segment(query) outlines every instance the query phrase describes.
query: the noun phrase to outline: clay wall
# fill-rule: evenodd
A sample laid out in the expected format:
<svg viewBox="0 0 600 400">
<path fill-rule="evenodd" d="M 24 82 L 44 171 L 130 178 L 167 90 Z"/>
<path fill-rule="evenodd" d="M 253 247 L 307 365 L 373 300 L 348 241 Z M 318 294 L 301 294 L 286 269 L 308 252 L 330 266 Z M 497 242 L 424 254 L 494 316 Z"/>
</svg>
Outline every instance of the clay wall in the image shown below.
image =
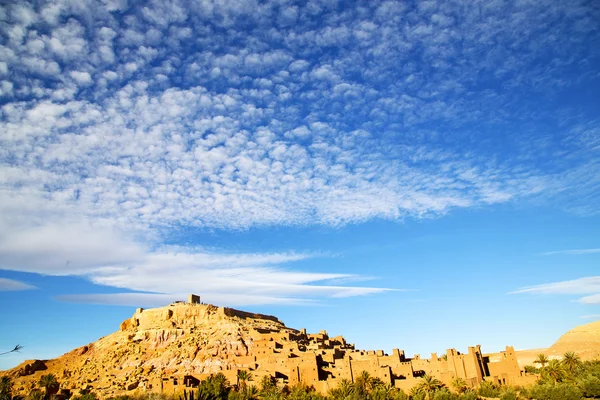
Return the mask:
<svg viewBox="0 0 600 400">
<path fill-rule="evenodd" d="M 411 389 L 415 386 L 420 382 L 420 379 L 414 378 L 409 378 L 411 379 L 395 380 L 394 383 L 394 387 L 395 387 L 402 390 L 406 393 L 410 393 Z"/>
<path fill-rule="evenodd" d="M 499 353 L 499 357 L 494 357 L 496 361 L 488 363 L 488 367 L 490 376 L 500 383 L 506 383 L 510 382 L 511 378 L 522 376 L 513 346 L 507 346 L 506 351 Z"/>
<path fill-rule="evenodd" d="M 351 362 L 349 357 L 344 357 L 340 359 L 336 359 L 334 364 L 331 364 L 327 366 L 322 366 L 323 376 L 319 378 L 330 380 L 331 379 L 337 380 L 346 379 L 352 382 L 352 371 L 350 366 L 350 362 Z"/>
<path fill-rule="evenodd" d="M 409 361 L 404 361 L 406 362 L 401 362 L 398 366 L 392 367 L 392 372 L 394 376 L 398 379 L 408 379 L 413 378 L 414 371 L 413 368 L 413 364 Z"/>
<path fill-rule="evenodd" d="M 255 369 L 256 367 L 256 357 L 254 356 L 238 356 L 234 359 L 239 369 Z"/>
<path fill-rule="evenodd" d="M 219 307 L 219 312 L 226 316 L 233 317 L 256 319 L 268 320 L 281 323 L 279 319 L 274 316 L 248 312 L 234 309 L 226 307 Z"/>
<path fill-rule="evenodd" d="M 414 358 L 409 361 L 411 362 L 413 371 L 417 372 L 420 371 L 425 371 L 426 373 L 430 370 L 429 365 L 429 360 L 417 358 Z"/>
</svg>

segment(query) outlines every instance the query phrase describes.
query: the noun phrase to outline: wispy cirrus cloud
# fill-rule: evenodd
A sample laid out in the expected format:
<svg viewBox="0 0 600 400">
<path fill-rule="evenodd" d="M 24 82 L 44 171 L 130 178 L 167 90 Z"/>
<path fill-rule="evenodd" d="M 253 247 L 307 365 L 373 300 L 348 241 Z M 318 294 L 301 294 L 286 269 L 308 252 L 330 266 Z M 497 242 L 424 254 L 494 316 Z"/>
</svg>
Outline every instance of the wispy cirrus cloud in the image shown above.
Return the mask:
<svg viewBox="0 0 600 400">
<path fill-rule="evenodd" d="M 586 277 L 570 280 L 524 287 L 510 293 L 512 294 L 525 293 L 554 294 L 584 294 L 600 292 L 600 276 L 593 276 L 591 277 Z"/>
<path fill-rule="evenodd" d="M 319 299 L 358 296 L 380 293 L 393 290 L 379 287 L 349 286 L 363 280 L 360 276 L 341 273 L 305 272 L 293 269 L 288 265 L 305 260 L 328 255 L 290 252 L 284 253 L 253 253 L 225 252 L 221 249 L 212 250 L 199 247 L 163 246 L 151 247 L 138 240 L 133 240 L 115 228 L 82 224 L 61 224 L 31 229 L 4 237 L 0 236 L 0 265 L 10 266 L 10 270 L 56 276 L 77 276 L 85 278 L 96 284 L 140 293 L 88 294 L 58 296 L 60 300 L 102 304 L 157 305 L 185 298 L 185 293 L 201 293 L 205 300 L 219 304 L 238 305 L 277 304 L 315 304 Z M 24 290 L 32 287 L 17 281 L 2 279 L 0 283 L 2 290 Z"/>
<path fill-rule="evenodd" d="M 600 276 L 594 276 L 590 277 L 586 277 L 570 280 L 524 287 L 509 293 L 510 294 L 520 294 L 524 293 L 539 294 L 564 295 L 580 295 L 589 294 L 588 296 L 580 297 L 577 301 L 584 304 L 600 304 Z"/>
<path fill-rule="evenodd" d="M 587 304 L 600 304 L 600 293 L 592 295 L 589 296 L 586 296 L 578 300 L 580 303 Z"/>
<path fill-rule="evenodd" d="M 5 278 L 0 278 L 0 291 L 16 291 L 36 289 L 36 287 L 21 281 Z"/>
<path fill-rule="evenodd" d="M 600 314 L 592 314 L 590 315 L 584 315 L 579 318 L 586 319 L 600 319 Z"/>
<path fill-rule="evenodd" d="M 593 254 L 600 253 L 600 248 L 592 248 L 588 249 L 577 249 L 565 250 L 553 251 L 541 253 L 543 255 L 578 255 Z"/>
</svg>

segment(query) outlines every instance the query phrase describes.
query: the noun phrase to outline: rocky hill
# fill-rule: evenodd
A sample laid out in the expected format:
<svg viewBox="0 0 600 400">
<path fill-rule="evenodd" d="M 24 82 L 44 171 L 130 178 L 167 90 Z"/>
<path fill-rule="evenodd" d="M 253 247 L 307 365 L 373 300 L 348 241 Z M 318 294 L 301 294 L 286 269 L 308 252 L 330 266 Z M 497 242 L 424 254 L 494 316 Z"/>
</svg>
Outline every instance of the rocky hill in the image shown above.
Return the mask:
<svg viewBox="0 0 600 400">
<path fill-rule="evenodd" d="M 56 359 L 44 361 L 38 360 L 27 361 L 6 372 L 15 382 L 16 393 L 26 394 L 36 386 L 40 376 L 49 373 L 55 374 L 62 388 L 78 390 L 88 388 L 106 396 L 143 386 L 154 378 L 190 373 L 201 375 L 223 371 L 233 366 L 232 357 L 252 354 L 255 332 L 298 332 L 287 328 L 276 317 L 248 313 L 231 309 L 201 304 L 175 303 L 165 307 L 146 310 L 140 309 L 129 319 L 122 323 L 119 331 L 104 337 L 95 342 L 76 349 Z"/>
</svg>

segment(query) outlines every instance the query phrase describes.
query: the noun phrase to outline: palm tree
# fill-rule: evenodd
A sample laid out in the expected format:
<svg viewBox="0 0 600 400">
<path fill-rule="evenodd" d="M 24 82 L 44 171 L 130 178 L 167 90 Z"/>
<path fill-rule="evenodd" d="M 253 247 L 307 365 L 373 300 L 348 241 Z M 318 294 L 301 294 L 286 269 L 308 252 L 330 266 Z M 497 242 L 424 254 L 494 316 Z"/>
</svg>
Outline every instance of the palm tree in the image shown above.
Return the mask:
<svg viewBox="0 0 600 400">
<path fill-rule="evenodd" d="M 372 391 L 374 387 L 376 387 L 379 383 L 383 384 L 383 382 L 377 378 L 373 377 L 366 371 L 362 371 L 356 378 L 354 383 L 354 387 L 356 392 L 360 396 L 365 396 Z"/>
<path fill-rule="evenodd" d="M 52 392 L 56 389 L 58 388 L 59 384 L 54 374 L 46 374 L 46 375 L 42 375 L 38 383 L 39 386 L 44 389 L 44 398 L 47 399 L 51 393 Z"/>
<path fill-rule="evenodd" d="M 539 354 L 534 362 L 535 363 L 541 364 L 542 368 L 544 368 L 547 363 L 548 365 L 549 359 L 543 354 Z"/>
<path fill-rule="evenodd" d="M 430 400 L 435 392 L 443 388 L 444 384 L 437 379 L 429 375 L 424 375 L 420 383 L 416 387 L 416 391 L 425 394 L 425 399 Z"/>
<path fill-rule="evenodd" d="M 262 400 L 284 400 L 286 399 L 285 395 L 278 391 L 271 391 L 267 392 L 259 391 L 259 398 Z"/>
<path fill-rule="evenodd" d="M 0 378 L 0 400 L 10 400 L 12 399 L 12 395 L 13 383 L 9 376 L 2 376 L 2 378 Z"/>
<path fill-rule="evenodd" d="M 554 383 L 557 383 L 563 380 L 565 372 L 562 364 L 557 360 L 554 359 L 549 361 L 547 366 L 542 371 L 542 377 L 550 380 Z"/>
<path fill-rule="evenodd" d="M 245 370 L 239 370 L 237 374 L 238 386 L 240 391 L 245 391 L 247 386 L 247 382 L 252 380 L 252 374 L 249 372 Z"/>
<path fill-rule="evenodd" d="M 284 400 L 286 397 L 280 392 L 275 390 L 272 390 L 268 391 L 259 391 L 259 398 L 263 400 Z"/>
<path fill-rule="evenodd" d="M 459 377 L 455 377 L 452 381 L 452 385 L 459 394 L 461 394 L 467 391 L 468 387 L 468 386 L 465 380 Z"/>
<path fill-rule="evenodd" d="M 229 383 L 227 379 L 223 373 L 219 373 L 209 376 L 208 378 L 201 382 L 198 388 L 198 399 L 203 400 L 226 399 L 229 393 Z"/>
<path fill-rule="evenodd" d="M 199 386 L 197 391 L 197 395 L 196 396 L 197 400 L 216 400 L 219 399 L 206 388 L 205 387 Z"/>
<path fill-rule="evenodd" d="M 277 388 L 275 379 L 270 375 L 264 375 L 261 380 L 259 386 L 260 384 L 260 391 L 264 393 L 271 392 L 275 390 Z"/>
<path fill-rule="evenodd" d="M 563 357 L 562 362 L 562 364 L 570 371 L 568 372 L 573 372 L 575 369 L 581 365 L 581 361 L 580 357 L 576 353 L 571 351 L 572 352 L 566 352 Z"/>
<path fill-rule="evenodd" d="M 375 387 L 370 394 L 369 398 L 373 400 L 386 400 L 393 399 L 394 394 L 396 389 L 389 386 L 391 385 L 383 384 L 383 382 Z"/>
<path fill-rule="evenodd" d="M 351 381 L 347 379 L 341 379 L 338 384 L 336 388 L 330 389 L 328 395 L 335 400 L 343 400 L 349 397 L 354 391 L 354 387 Z"/>
<path fill-rule="evenodd" d="M 28 400 L 43 400 L 43 392 L 38 389 L 34 389 L 32 390 L 31 390 L 26 398 Z"/>
<path fill-rule="evenodd" d="M 259 395 L 259 390 L 254 386 L 245 387 L 245 388 L 243 392 L 245 400 L 259 400 L 260 396 Z"/>
</svg>

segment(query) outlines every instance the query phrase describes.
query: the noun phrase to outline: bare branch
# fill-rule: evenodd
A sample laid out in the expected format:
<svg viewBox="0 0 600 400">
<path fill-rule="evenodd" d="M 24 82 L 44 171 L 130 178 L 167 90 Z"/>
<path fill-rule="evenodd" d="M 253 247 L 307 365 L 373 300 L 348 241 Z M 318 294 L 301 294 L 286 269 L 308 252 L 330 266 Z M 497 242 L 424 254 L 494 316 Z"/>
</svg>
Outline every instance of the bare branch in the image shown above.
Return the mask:
<svg viewBox="0 0 600 400">
<path fill-rule="evenodd" d="M 18 352 L 24 347 L 18 344 L 11 350 L 6 352 L 0 353 L 0 355 L 3 355 L 15 352 Z"/>
</svg>

